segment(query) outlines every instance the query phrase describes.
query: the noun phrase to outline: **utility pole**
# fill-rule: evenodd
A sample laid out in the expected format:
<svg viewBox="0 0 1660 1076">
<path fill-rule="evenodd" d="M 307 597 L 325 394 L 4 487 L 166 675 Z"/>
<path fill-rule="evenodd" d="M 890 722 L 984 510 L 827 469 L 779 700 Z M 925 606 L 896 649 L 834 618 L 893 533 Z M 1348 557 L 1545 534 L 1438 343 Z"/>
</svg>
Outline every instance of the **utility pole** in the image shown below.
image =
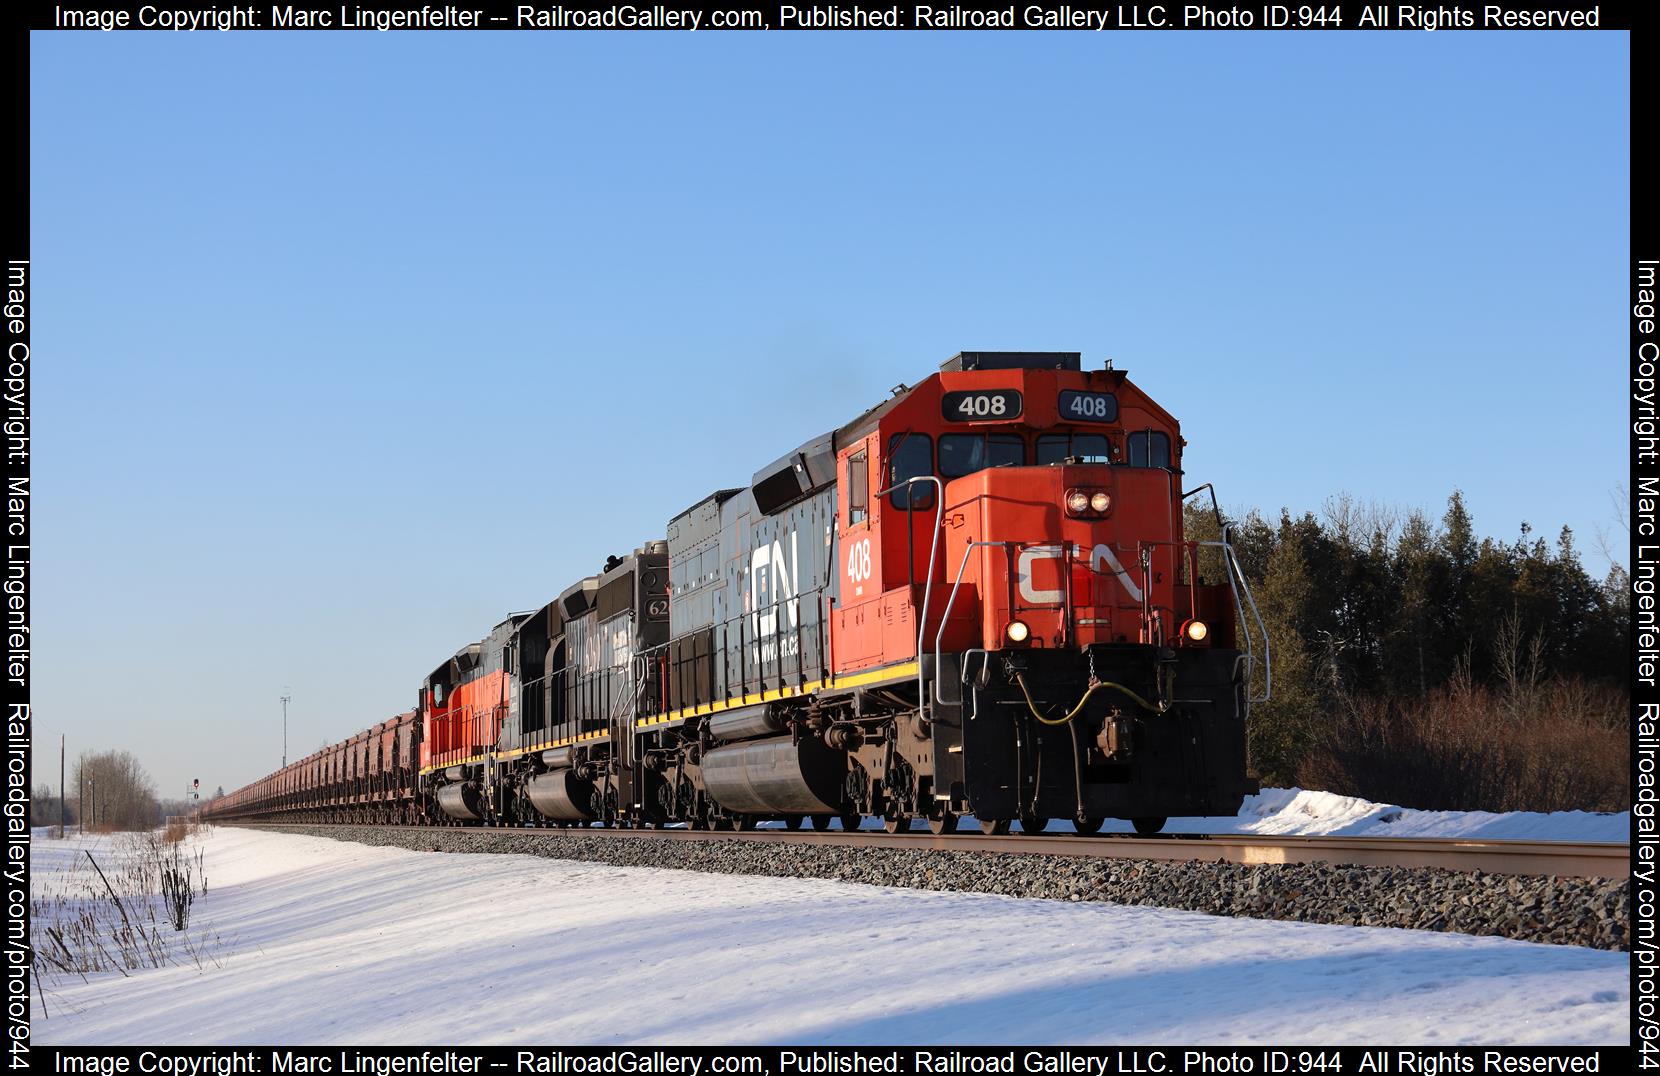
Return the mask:
<svg viewBox="0 0 1660 1076">
<path fill-rule="evenodd" d="M 292 698 L 285 687 L 284 694 L 279 698 L 283 708 L 283 743 L 282 766 L 286 769 L 287 761 L 287 707 Z"/>
<path fill-rule="evenodd" d="M 58 835 L 61 840 L 65 837 L 66 805 L 66 788 L 65 777 L 66 767 L 65 760 L 66 734 L 60 734 L 60 822 Z"/>
</svg>

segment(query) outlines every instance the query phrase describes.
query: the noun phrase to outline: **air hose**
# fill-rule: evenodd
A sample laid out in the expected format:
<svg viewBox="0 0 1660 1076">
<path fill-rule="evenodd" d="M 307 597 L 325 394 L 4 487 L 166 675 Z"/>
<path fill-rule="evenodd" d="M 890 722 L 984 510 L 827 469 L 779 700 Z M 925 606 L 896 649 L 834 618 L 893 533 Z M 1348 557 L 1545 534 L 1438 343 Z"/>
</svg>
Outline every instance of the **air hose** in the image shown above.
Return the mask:
<svg viewBox="0 0 1660 1076">
<path fill-rule="evenodd" d="M 1115 690 L 1127 696 L 1144 709 L 1153 713 L 1163 713 L 1168 707 L 1164 705 L 1154 705 L 1124 685 L 1110 681 L 1091 680 L 1087 689 L 1077 703 L 1065 716 L 1058 718 L 1049 718 L 1040 713 L 1031 697 L 1022 673 L 1016 670 L 1015 678 L 1020 687 L 1031 714 L 1040 723 L 1053 726 L 1064 725 L 1072 721 L 1083 709 L 1088 700 L 1096 690 L 1103 688 Z"/>
</svg>

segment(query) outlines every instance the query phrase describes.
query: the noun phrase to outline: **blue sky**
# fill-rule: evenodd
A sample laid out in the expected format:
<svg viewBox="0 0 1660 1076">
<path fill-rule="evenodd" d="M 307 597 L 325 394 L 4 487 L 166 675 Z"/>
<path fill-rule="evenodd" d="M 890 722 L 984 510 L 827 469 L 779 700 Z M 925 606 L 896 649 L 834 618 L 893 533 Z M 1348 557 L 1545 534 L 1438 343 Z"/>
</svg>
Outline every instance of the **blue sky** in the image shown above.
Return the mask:
<svg viewBox="0 0 1660 1076">
<path fill-rule="evenodd" d="M 1615 526 L 1609 492 L 1626 479 L 1624 359 L 1629 213 L 1629 38 L 1623 34 L 265 34 L 35 34 L 32 55 L 36 743 L 130 748 L 173 795 L 192 777 L 230 789 L 274 768 L 281 754 L 279 694 L 290 688 L 290 758 L 410 706 L 421 674 L 513 609 L 535 607 L 618 551 L 660 534 L 668 516 L 970 349 L 1079 349 L 1092 366 L 1110 357 L 1183 421 L 1192 480 L 1217 482 L 1227 506 L 1316 510 L 1335 493 L 1438 514 L 1459 485 L 1485 534 L 1575 527 L 1591 570 L 1605 571 L 1593 532 Z"/>
</svg>

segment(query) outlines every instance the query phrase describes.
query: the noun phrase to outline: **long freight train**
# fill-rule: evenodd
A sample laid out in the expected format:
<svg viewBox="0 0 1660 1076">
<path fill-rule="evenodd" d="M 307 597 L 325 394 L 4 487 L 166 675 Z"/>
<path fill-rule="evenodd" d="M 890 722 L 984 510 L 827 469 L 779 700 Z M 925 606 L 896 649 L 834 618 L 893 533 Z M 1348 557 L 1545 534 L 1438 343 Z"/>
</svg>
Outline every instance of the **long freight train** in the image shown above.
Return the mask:
<svg viewBox="0 0 1660 1076">
<path fill-rule="evenodd" d="M 1116 369 L 1083 371 L 1078 353 L 963 352 L 924 380 L 758 470 L 748 486 L 720 489 L 667 521 L 666 539 L 648 541 L 529 613 L 515 613 L 432 669 L 420 683 L 418 706 L 211 803 L 203 814 L 216 819 L 510 825 L 603 825 L 749 829 L 762 820 L 849 829 L 874 816 L 895 832 L 922 818 L 938 834 L 971 813 L 985 832 L 1034 831 L 1056 817 L 1092 833 L 1108 818 L 1131 819 L 1140 833 L 1158 832 L 1169 815 L 1233 815 L 1256 784 L 1245 772 L 1245 719 L 1269 689 L 1268 642 L 1226 533 L 1207 543 L 1186 537 L 1183 508 L 1211 487 L 1183 492 L 1179 423 Z"/>
</svg>

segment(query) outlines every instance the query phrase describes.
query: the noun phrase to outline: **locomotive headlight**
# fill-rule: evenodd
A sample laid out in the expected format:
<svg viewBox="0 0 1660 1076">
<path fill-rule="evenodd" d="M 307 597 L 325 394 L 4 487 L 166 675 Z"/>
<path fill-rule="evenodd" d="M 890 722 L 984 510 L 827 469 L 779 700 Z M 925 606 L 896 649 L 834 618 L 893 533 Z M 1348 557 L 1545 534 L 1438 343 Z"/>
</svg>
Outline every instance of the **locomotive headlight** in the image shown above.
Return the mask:
<svg viewBox="0 0 1660 1076">
<path fill-rule="evenodd" d="M 1080 515 L 1088 511 L 1090 507 L 1090 495 L 1082 490 L 1072 490 L 1066 496 L 1066 506 L 1069 513 L 1075 515 Z"/>
<path fill-rule="evenodd" d="M 1200 619 L 1188 620 L 1183 627 L 1183 634 L 1187 640 L 1193 643 L 1204 643 L 1208 638 L 1209 632 L 1208 625 Z"/>
<path fill-rule="evenodd" d="M 1019 620 L 1013 620 L 1006 626 L 1006 634 L 1009 640 L 1014 643 L 1023 643 L 1030 637 L 1030 630 L 1027 624 Z"/>
<path fill-rule="evenodd" d="M 1111 507 L 1111 497 L 1106 491 L 1096 491 L 1090 498 L 1089 503 L 1092 510 L 1097 513 L 1104 513 Z"/>
</svg>

